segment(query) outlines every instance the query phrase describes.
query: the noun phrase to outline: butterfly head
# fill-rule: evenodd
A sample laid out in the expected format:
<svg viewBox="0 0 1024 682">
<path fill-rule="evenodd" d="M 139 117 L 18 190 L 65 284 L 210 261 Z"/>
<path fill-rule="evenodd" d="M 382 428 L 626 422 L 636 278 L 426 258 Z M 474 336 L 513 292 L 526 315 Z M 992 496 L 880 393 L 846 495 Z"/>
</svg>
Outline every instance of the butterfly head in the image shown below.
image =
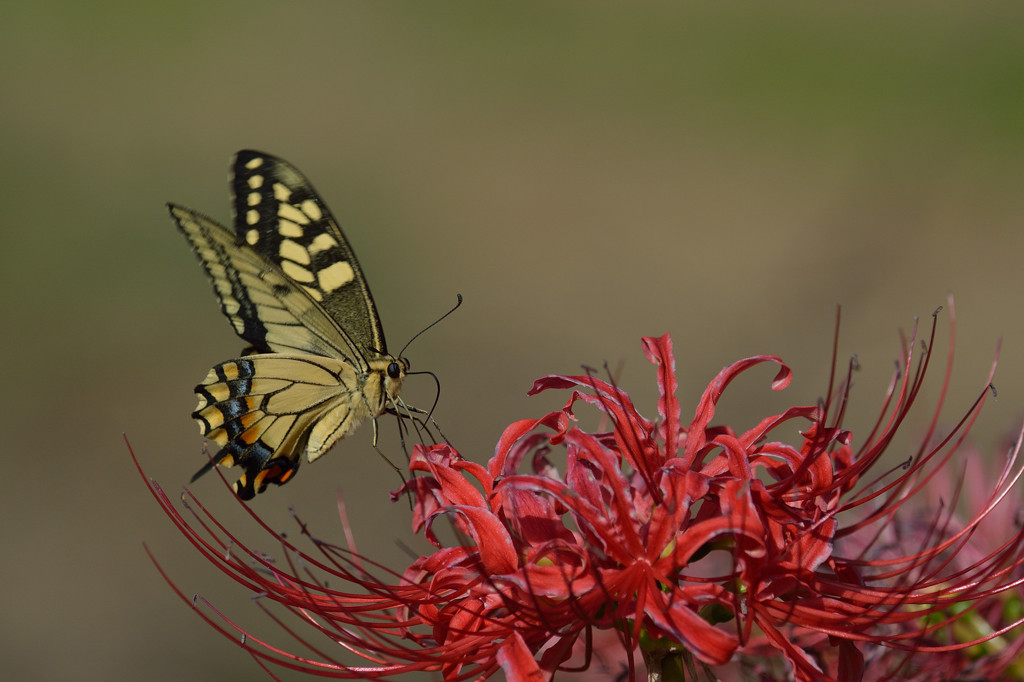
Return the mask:
<svg viewBox="0 0 1024 682">
<path fill-rule="evenodd" d="M 381 373 L 384 395 L 389 400 L 393 400 L 398 396 L 405 378 L 411 366 L 407 358 L 397 357 L 383 353 L 377 358 L 369 362 L 372 371 Z"/>
</svg>

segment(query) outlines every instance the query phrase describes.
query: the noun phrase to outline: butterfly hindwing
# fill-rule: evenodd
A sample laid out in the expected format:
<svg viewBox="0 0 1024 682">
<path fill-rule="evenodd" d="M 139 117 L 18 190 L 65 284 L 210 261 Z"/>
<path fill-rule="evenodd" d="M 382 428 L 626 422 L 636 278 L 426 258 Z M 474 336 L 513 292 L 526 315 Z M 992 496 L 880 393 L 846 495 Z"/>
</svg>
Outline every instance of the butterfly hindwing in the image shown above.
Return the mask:
<svg viewBox="0 0 1024 682">
<path fill-rule="evenodd" d="M 367 418 L 375 418 L 396 402 L 409 362 L 386 354 L 384 337 L 370 292 L 350 246 L 323 202 L 295 167 L 270 155 L 244 150 L 235 157 L 231 178 L 235 207 L 235 227 L 233 231 L 194 211 L 170 203 L 170 213 L 190 243 L 212 281 L 222 309 L 238 335 L 249 344 L 245 356 L 216 365 L 196 390 L 198 405 L 193 415 L 204 434 L 221 448 L 192 480 L 218 465 L 243 467 L 245 472 L 234 486 L 240 497 L 248 500 L 271 483 L 282 484 L 292 478 L 304 454 L 312 462 Z"/>
<path fill-rule="evenodd" d="M 203 382 L 195 388 L 200 401 L 193 415 L 206 436 L 222 447 L 214 461 L 227 466 L 238 465 L 246 470 L 235 486 L 242 499 L 248 499 L 271 483 L 281 484 L 289 480 L 299 466 L 303 451 L 312 462 L 324 453 L 339 439 L 349 434 L 366 418 L 377 415 L 384 409 L 386 396 L 379 382 L 365 381 L 348 362 L 326 357 L 269 353 L 230 360 L 214 367 Z M 212 462 L 194 476 L 193 481 L 212 467 Z"/>
</svg>

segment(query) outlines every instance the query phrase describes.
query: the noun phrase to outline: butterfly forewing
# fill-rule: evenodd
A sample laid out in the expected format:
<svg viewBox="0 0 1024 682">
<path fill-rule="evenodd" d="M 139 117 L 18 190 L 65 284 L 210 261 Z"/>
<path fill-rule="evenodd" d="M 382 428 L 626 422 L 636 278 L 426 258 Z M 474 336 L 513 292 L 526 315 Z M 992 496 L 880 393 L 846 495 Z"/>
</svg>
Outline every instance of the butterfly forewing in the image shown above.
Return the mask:
<svg viewBox="0 0 1024 682">
<path fill-rule="evenodd" d="M 358 362 L 362 358 L 352 350 L 349 339 L 340 333 L 337 326 L 314 300 L 308 297 L 277 268 L 252 250 L 239 246 L 233 233 L 214 221 L 188 209 L 171 204 L 169 208 L 172 216 L 192 246 L 211 279 L 222 309 L 238 335 L 260 352 L 305 352 L 329 356 L 342 355 Z"/>
<path fill-rule="evenodd" d="M 276 265 L 297 284 L 335 320 L 343 334 L 347 335 L 355 352 L 363 354 L 367 348 L 386 354 L 386 345 L 382 328 L 370 291 L 354 253 L 327 207 L 305 177 L 289 163 L 266 154 L 247 150 L 236 154 L 231 181 L 236 231 L 239 239 L 270 262 Z"/>
<path fill-rule="evenodd" d="M 219 452 L 193 477 L 193 481 L 217 463 L 246 469 L 234 487 L 242 499 L 249 499 L 271 483 L 282 484 L 292 478 L 303 454 L 312 462 L 368 418 L 375 418 L 397 399 L 409 362 L 386 354 L 383 332 L 366 282 L 346 238 L 311 185 L 293 166 L 270 155 L 245 150 L 236 156 L 232 173 L 235 213 L 235 231 L 188 209 L 169 204 L 171 213 L 210 277 L 222 309 L 238 335 L 250 344 L 252 354 L 216 365 L 196 390 L 199 402 L 193 415 L 205 435 L 220 446 Z"/>
</svg>

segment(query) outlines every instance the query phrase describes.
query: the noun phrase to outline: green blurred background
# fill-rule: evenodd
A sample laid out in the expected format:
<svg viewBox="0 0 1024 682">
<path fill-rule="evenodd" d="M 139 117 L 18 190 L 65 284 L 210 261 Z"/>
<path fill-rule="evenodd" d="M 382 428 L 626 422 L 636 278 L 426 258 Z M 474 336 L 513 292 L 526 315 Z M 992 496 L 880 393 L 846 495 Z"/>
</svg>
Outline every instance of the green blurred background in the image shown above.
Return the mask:
<svg viewBox="0 0 1024 682">
<path fill-rule="evenodd" d="M 255 0 L 244 3 L 13 3 L 0 23 L 0 145 L 3 433 L 0 671 L 11 680 L 243 680 L 263 677 L 245 653 L 207 628 L 165 585 L 143 551 L 144 540 L 188 595 L 199 591 L 230 615 L 285 645 L 246 595 L 215 575 L 162 516 L 133 467 L 120 434 L 127 433 L 146 470 L 174 495 L 204 459 L 191 413 L 194 383 L 241 347 L 218 311 L 208 283 L 162 206 L 168 199 L 228 220 L 227 163 L 234 150 L 249 146 L 283 156 L 307 173 L 342 222 L 370 279 L 394 351 L 464 294 L 464 307 L 409 348 L 413 369 L 433 369 L 444 383 L 437 418 L 464 455 L 484 462 L 504 425 L 560 406 L 565 395 L 524 396 L 534 377 L 608 362 L 644 409 L 653 415 L 654 377 L 640 350 L 639 336 L 673 333 L 684 413 L 723 364 L 753 353 L 779 353 L 794 366 L 797 380 L 782 396 L 770 394 L 768 368 L 737 386 L 722 407 L 723 418 L 742 428 L 769 411 L 816 401 L 826 388 L 836 305 L 844 306 L 840 354 L 861 359 L 850 426 L 864 426 L 875 412 L 898 349 L 898 331 L 957 295 L 958 363 L 944 423 L 950 425 L 981 391 L 998 337 L 1004 338 L 998 400 L 988 405 L 976 441 L 995 452 L 1024 410 L 1024 321 L 1021 310 L 1024 203 L 1024 6 L 1018 3 L 858 3 L 854 9 L 808 3 L 678 7 L 679 3 L 275 3 Z M 361 551 L 400 564 L 409 509 L 385 501 L 397 478 L 372 452 L 366 427 L 325 458 L 253 503 L 275 528 L 295 532 L 287 510 L 293 504 L 320 537 L 341 541 L 335 493 L 344 491 Z M 244 537 L 248 526 L 215 477 L 193 486 Z M 410 402 L 429 406 L 433 384 L 424 378 L 407 383 Z M 400 455 L 387 421 L 383 448 Z M 260 549 L 278 549 L 255 534 Z"/>
</svg>

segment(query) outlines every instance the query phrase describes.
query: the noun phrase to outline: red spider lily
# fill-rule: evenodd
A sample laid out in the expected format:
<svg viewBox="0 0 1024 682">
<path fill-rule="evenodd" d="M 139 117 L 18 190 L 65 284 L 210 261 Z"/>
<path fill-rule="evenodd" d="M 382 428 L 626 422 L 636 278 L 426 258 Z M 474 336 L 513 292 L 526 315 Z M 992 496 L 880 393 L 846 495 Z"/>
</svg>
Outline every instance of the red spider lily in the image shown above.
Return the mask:
<svg viewBox="0 0 1024 682">
<path fill-rule="evenodd" d="M 658 370 L 658 421 L 641 417 L 625 392 L 593 376 L 548 376 L 537 381 L 530 393 L 571 388 L 566 406 L 539 419 L 515 422 L 505 430 L 487 467 L 465 460 L 448 445 L 415 448 L 409 468 L 420 475 L 393 495 L 411 494 L 415 502 L 413 524 L 436 549 L 398 574 L 340 547 L 310 539 L 321 553 L 316 559 L 275 534 L 289 559 L 283 567 L 240 544 L 196 502 L 192 520 L 183 517 L 154 482 L 149 487 L 173 521 L 208 559 L 244 586 L 298 616 L 328 641 L 366 662 L 356 667 L 288 628 L 311 653 L 301 656 L 249 638 L 245 646 L 259 661 L 331 677 L 387 677 L 415 670 L 440 671 L 447 680 L 487 677 L 501 669 L 509 680 L 547 680 L 558 671 L 583 670 L 594 661 L 597 637 L 616 641 L 622 668 L 631 680 L 640 675 L 639 651 L 650 678 L 685 679 L 726 664 L 744 666 L 767 680 L 782 677 L 800 680 L 939 679 L 971 675 L 1021 677 L 1013 666 L 1024 645 L 1014 628 L 1023 623 L 1024 529 L 1003 523 L 1004 537 L 983 550 L 976 540 L 986 518 L 1001 510 L 1022 471 L 1016 465 L 1019 437 L 993 489 L 967 522 L 955 515 L 956 499 L 924 516 L 912 508 L 961 446 L 988 393 L 986 389 L 947 437 L 935 437 L 952 362 L 950 357 L 938 407 L 919 448 L 900 469 L 870 477 L 917 397 L 931 357 L 936 327 L 914 369 L 911 337 L 876 424 L 861 444 L 841 425 L 849 381 L 816 406 L 790 408 L 744 432 L 712 425 L 717 403 L 735 377 L 762 363 L 780 367 L 771 387 L 780 391 L 790 383 L 790 369 L 774 356 L 749 357 L 722 370 L 707 389 L 688 425 L 682 425 L 670 338 L 644 338 L 644 352 Z M 610 430 L 593 434 L 580 428 L 574 412 L 581 403 L 597 409 L 610 422 Z M 199 612 L 213 627 L 232 636 L 245 634 L 222 616 Z M 457 530 L 455 543 L 443 543 L 434 528 L 444 518 Z M 775 435 L 783 431 L 801 436 L 792 445 Z M 904 515 L 916 520 L 897 533 Z M 553 459 L 564 454 L 564 474 Z"/>
</svg>

